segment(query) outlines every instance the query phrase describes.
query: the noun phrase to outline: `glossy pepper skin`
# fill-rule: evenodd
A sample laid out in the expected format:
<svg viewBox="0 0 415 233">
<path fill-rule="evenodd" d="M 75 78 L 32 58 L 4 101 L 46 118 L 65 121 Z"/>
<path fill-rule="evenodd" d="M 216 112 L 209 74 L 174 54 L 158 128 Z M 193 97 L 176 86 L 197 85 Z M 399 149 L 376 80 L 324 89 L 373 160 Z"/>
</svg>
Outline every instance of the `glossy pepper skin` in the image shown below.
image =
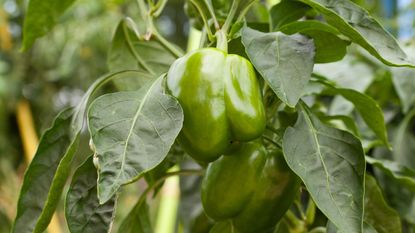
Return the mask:
<svg viewBox="0 0 415 233">
<path fill-rule="evenodd" d="M 175 61 L 172 65 L 167 76 L 167 89 L 173 96 L 177 98 L 184 111 L 184 125 L 178 139 L 185 151 L 195 159 L 199 161 L 208 162 L 213 161 L 228 150 L 234 141 L 247 141 L 252 140 L 262 135 L 266 124 L 265 112 L 259 85 L 252 65 L 248 60 L 237 55 L 228 54 L 221 50 L 214 48 L 204 48 L 190 53 Z"/>
<path fill-rule="evenodd" d="M 275 226 L 277 222 L 281 219 L 292 203 L 299 190 L 299 179 L 288 167 L 280 150 L 267 151 L 264 147 L 261 142 L 253 141 L 248 143 L 244 143 L 238 150 L 234 151 L 232 156 L 224 156 L 209 165 L 202 183 L 202 204 L 207 215 L 218 222 L 231 221 L 234 228 L 241 233 L 258 233 L 266 231 Z"/>
</svg>

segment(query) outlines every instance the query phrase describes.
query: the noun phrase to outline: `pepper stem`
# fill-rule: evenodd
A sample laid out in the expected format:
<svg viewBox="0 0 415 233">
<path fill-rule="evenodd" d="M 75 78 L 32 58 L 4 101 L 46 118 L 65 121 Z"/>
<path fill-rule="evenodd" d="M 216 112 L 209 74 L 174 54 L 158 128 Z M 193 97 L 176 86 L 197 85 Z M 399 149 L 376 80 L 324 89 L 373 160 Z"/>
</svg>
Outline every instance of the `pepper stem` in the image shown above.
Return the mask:
<svg viewBox="0 0 415 233">
<path fill-rule="evenodd" d="M 226 52 L 228 51 L 227 37 L 225 32 L 222 30 L 218 30 L 215 35 L 216 37 L 216 48 L 222 50 Z"/>
</svg>

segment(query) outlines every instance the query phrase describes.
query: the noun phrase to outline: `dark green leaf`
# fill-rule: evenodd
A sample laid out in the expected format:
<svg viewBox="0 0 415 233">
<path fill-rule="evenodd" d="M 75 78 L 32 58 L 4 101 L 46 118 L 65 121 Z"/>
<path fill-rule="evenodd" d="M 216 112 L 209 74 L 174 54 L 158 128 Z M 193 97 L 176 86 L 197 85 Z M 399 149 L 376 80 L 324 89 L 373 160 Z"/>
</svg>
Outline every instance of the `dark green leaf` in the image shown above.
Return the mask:
<svg viewBox="0 0 415 233">
<path fill-rule="evenodd" d="M 349 37 L 354 42 L 365 48 L 370 53 L 384 63 L 391 66 L 408 66 L 415 67 L 415 63 L 408 58 L 395 39 L 365 10 L 351 1 L 347 0 L 298 0 L 311 6 L 324 15 L 327 22 L 335 27 L 343 34 Z"/>
<path fill-rule="evenodd" d="M 350 43 L 341 39 L 337 36 L 339 33 L 335 28 L 331 26 L 315 20 L 310 20 L 304 21 L 295 22 L 287 24 L 280 28 L 283 33 L 291 35 L 295 33 L 299 33 L 312 37 L 316 48 L 315 60 L 314 58 L 315 63 L 327 63 L 337 61 L 342 59 L 346 54 L 346 48 Z"/>
<path fill-rule="evenodd" d="M 158 41 L 154 39 L 146 40 L 138 35 L 138 31 L 133 23 L 131 19 L 124 19 L 118 26 L 115 34 L 112 43 L 108 56 L 108 66 L 111 71 L 129 70 L 138 70 L 148 74 L 150 76 L 155 78 L 166 72 L 177 57 L 171 53 Z M 138 79 L 131 78 L 118 81 L 116 83 L 119 87 L 125 90 L 138 90 L 139 88 L 136 83 Z"/>
<path fill-rule="evenodd" d="M 366 174 L 365 185 L 365 212 L 364 217 L 365 221 L 373 227 L 379 233 L 401 233 L 402 231 L 401 222 L 398 213 L 390 207 L 388 205 L 384 199 L 382 193 L 382 191 L 378 185 L 374 177 Z"/>
<path fill-rule="evenodd" d="M 244 27 L 242 31 L 242 42 L 246 49 L 248 56 L 255 67 L 268 83 L 272 89 L 282 101 L 289 106 L 294 107 L 303 93 L 310 78 L 313 69 L 314 49 L 312 40 L 300 35 L 287 36 L 279 32 L 269 33 L 263 33 L 252 29 L 248 27 Z"/>
<path fill-rule="evenodd" d="M 120 233 L 154 233 L 153 228 L 150 221 L 149 214 L 149 208 L 145 200 L 140 198 L 140 199 L 127 216 L 123 221 L 118 231 Z"/>
<path fill-rule="evenodd" d="M 36 39 L 44 35 L 52 29 L 57 22 L 59 18 L 65 11 L 65 10 L 75 2 L 75 0 L 58 0 L 60 1 L 52 0 L 30 0 L 28 6 L 27 12 L 25 16 L 24 24 L 23 29 L 23 50 L 30 48 Z"/>
<path fill-rule="evenodd" d="M 284 0 L 279 3 L 275 5 L 270 9 L 271 25 L 272 31 L 277 31 L 284 25 L 290 23 L 299 19 L 303 17 L 307 11 L 311 9 L 309 6 L 303 3 L 296 1 L 286 0 Z"/>
<path fill-rule="evenodd" d="M 115 204 L 116 200 L 115 196 L 103 205 L 100 205 L 97 196 L 97 172 L 93 162 L 93 156 L 90 156 L 76 171 L 72 179 L 72 181 L 66 197 L 65 210 L 65 215 L 68 226 L 71 233 L 88 233 L 92 232 L 99 233 L 105 233 L 110 232 L 115 210 Z"/>
<path fill-rule="evenodd" d="M 378 168 L 384 172 L 384 173 L 397 181 L 400 185 L 404 186 L 415 193 L 415 170 L 413 170 L 398 163 L 393 161 L 380 159 L 376 159 L 371 157 L 366 157 L 366 161 L 370 164 Z"/>
<path fill-rule="evenodd" d="M 67 109 L 59 114 L 55 120 L 52 127 L 47 130 L 43 135 L 36 153 L 25 174 L 23 185 L 20 193 L 17 210 L 17 213 L 13 228 L 13 233 L 42 233 L 47 227 L 50 221 L 58 203 L 70 170 L 72 159 L 77 147 L 77 143 L 79 136 L 79 132 L 74 132 L 72 126 L 72 121 L 73 109 Z"/>
<path fill-rule="evenodd" d="M 286 131 L 283 140 L 283 148 L 285 159 L 292 170 L 302 179 L 306 186 L 308 191 L 319 208 L 341 231 L 346 232 L 362 233 L 363 224 L 363 209 L 364 187 L 365 162 L 363 149 L 359 140 L 350 133 L 326 126 L 322 123 L 303 105 L 299 110 L 299 116 L 297 122 L 294 127 L 289 127 Z"/>
<path fill-rule="evenodd" d="M 183 119 L 183 112 L 177 101 L 172 97 L 162 93 L 162 77 L 159 77 L 150 87 L 146 86 L 135 92 L 120 92 L 104 95 L 95 100 L 91 105 L 88 115 L 89 129 L 97 155 L 98 163 L 98 195 L 100 203 L 104 203 L 112 197 L 121 185 L 131 182 L 139 176 L 157 166 L 166 156 L 169 151 L 182 127 Z"/>
</svg>

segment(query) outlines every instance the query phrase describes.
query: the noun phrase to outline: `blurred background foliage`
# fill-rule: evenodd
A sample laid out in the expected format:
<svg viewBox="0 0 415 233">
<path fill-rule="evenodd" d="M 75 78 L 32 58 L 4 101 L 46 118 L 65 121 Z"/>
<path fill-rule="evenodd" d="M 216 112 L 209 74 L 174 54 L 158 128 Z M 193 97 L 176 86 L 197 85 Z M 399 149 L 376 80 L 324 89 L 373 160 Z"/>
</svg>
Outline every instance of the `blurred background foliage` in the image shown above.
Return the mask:
<svg viewBox="0 0 415 233">
<path fill-rule="evenodd" d="M 0 0 L 0 233 L 9 232 L 11 222 L 15 215 L 15 207 L 23 174 L 28 162 L 24 155 L 25 151 L 22 134 L 31 128 L 39 135 L 50 125 L 57 112 L 68 106 L 73 106 L 78 103 L 83 94 L 92 82 L 102 75 L 108 72 L 107 55 L 116 28 L 121 19 L 128 15 L 140 24 L 139 12 L 133 0 L 79 0 L 61 17 L 60 22 L 50 33 L 38 40 L 30 50 L 24 53 L 20 52 L 22 36 L 22 24 L 27 1 L 19 0 Z M 339 62 L 321 65 L 316 65 L 315 72 L 332 80 L 340 86 L 355 89 L 368 94 L 378 101 L 384 111 L 391 139 L 395 148 L 392 152 L 382 148 L 376 148 L 369 130 L 363 131 L 362 136 L 366 141 L 366 151 L 378 157 L 391 159 L 415 169 L 415 123 L 414 119 L 415 89 L 415 71 L 405 68 L 388 68 L 357 48 L 351 47 L 346 58 Z M 411 42 L 414 38 L 415 2 L 408 0 L 355 0 L 379 19 L 393 35 L 399 38 L 410 54 L 415 54 L 415 45 Z M 189 24 L 183 9 L 183 0 L 170 0 L 163 13 L 156 23 L 161 33 L 184 50 L 186 49 L 189 30 Z M 183 202 L 180 207 L 180 216 L 186 229 L 193 228 L 192 232 L 205 232 L 208 228 L 206 219 L 202 214 L 198 199 L 197 186 L 198 178 L 190 178 L 181 184 Z M 404 218 L 406 230 L 412 230 L 415 223 L 415 199 L 413 193 L 388 185 L 387 178 L 375 172 L 384 190 L 389 204 L 396 208 Z M 318 108 L 333 115 L 356 115 L 348 102 L 338 97 L 328 102 L 322 97 L 319 101 L 312 100 Z M 126 215 L 137 199 L 144 182 L 138 182 L 137 185 L 127 186 L 120 199 L 116 220 Z M 27 106 L 31 109 L 33 124 L 24 124 L 17 120 Z M 58 212 L 62 232 L 66 232 L 66 225 L 62 217 L 62 205 Z M 258 8 L 253 14 L 259 19 L 268 17 Z M 77 153 L 90 153 L 86 144 Z M 413 198 L 411 203 L 404 202 L 405 195 Z M 156 215 L 157 200 L 152 209 L 152 216 Z M 363 130 L 366 126 L 357 120 L 358 127 Z"/>
</svg>

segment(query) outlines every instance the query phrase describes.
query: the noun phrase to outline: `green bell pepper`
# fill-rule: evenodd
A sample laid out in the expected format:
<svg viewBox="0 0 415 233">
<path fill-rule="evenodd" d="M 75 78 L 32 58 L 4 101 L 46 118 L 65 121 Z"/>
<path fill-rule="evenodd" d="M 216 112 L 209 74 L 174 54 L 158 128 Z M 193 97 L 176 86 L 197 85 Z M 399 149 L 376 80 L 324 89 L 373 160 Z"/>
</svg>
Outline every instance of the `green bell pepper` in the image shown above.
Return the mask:
<svg viewBox="0 0 415 233">
<path fill-rule="evenodd" d="M 177 98 L 184 111 L 184 125 L 178 139 L 185 151 L 195 159 L 199 161 L 208 162 L 215 160 L 229 149 L 234 142 L 241 142 L 253 140 L 262 135 L 266 122 L 265 112 L 260 89 L 253 66 L 248 60 L 238 55 L 228 54 L 221 50 L 214 48 L 205 48 L 194 51 L 175 61 L 168 72 L 167 79 L 167 89 L 173 96 Z"/>
<path fill-rule="evenodd" d="M 261 142 L 255 141 L 242 144 L 239 148 L 230 154 L 231 156 L 224 156 L 209 165 L 203 180 L 201 195 L 203 207 L 207 215 L 216 221 L 221 222 L 230 220 L 234 228 L 241 233 L 246 233 L 263 232 L 271 228 L 275 227 L 276 223 L 280 220 L 291 205 L 299 190 L 300 180 L 288 167 L 280 150 L 267 151 L 264 147 Z"/>
</svg>

